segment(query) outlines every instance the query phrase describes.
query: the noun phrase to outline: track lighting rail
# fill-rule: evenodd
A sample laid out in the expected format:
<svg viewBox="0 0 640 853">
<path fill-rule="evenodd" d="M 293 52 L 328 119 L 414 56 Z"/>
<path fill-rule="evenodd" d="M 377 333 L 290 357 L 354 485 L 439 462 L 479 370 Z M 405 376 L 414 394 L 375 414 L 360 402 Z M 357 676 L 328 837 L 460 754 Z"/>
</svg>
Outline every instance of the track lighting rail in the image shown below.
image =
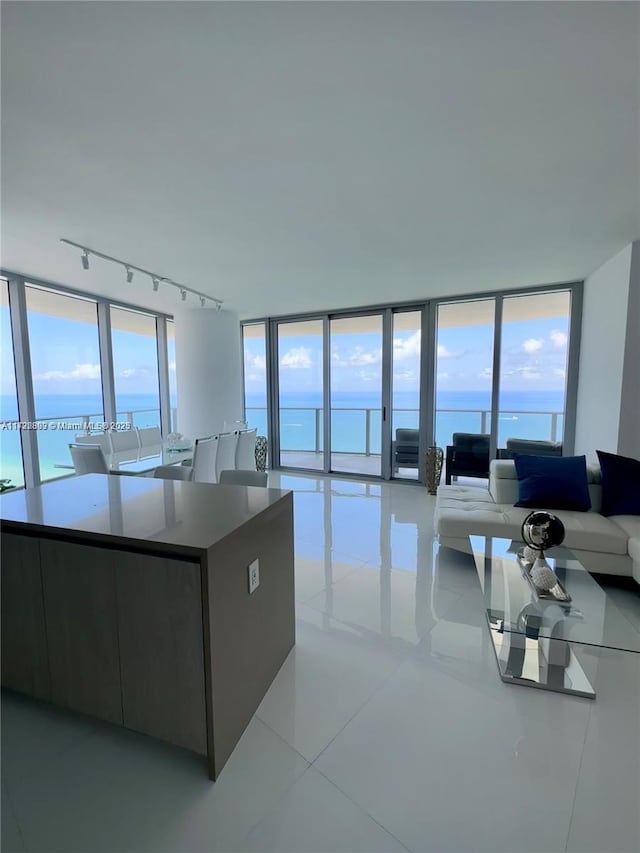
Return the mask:
<svg viewBox="0 0 640 853">
<path fill-rule="evenodd" d="M 207 302 L 213 303 L 218 311 L 222 308 L 223 301 L 217 298 L 201 292 L 157 273 L 99 251 L 66 238 L 60 238 L 60 241 L 81 250 L 81 260 L 83 269 L 89 270 L 89 259 L 91 255 L 116 264 L 123 267 L 126 272 L 126 283 L 132 283 L 134 272 L 148 276 L 151 280 L 154 293 L 158 291 L 160 284 L 173 286 L 179 291 L 183 303 L 187 298 L 187 294 L 191 294 L 199 298 L 201 307 L 205 307 Z"/>
</svg>

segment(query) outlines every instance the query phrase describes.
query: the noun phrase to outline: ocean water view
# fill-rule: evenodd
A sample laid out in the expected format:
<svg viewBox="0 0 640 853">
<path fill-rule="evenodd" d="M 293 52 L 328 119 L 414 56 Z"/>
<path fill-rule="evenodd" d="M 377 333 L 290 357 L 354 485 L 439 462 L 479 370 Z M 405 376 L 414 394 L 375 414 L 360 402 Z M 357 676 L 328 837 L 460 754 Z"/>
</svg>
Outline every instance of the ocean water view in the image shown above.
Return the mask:
<svg viewBox="0 0 640 853">
<path fill-rule="evenodd" d="M 560 391 L 504 392 L 500 400 L 498 445 L 503 447 L 509 437 L 562 440 L 564 393 Z M 332 396 L 332 448 L 334 452 L 379 454 L 381 450 L 381 407 L 379 395 L 366 392 L 334 392 Z M 323 447 L 322 394 L 313 392 L 290 392 L 280 396 L 281 448 L 286 451 L 313 451 Z M 451 391 L 438 393 L 436 411 L 436 443 L 443 447 L 450 443 L 452 432 L 480 432 L 490 430 L 490 394 L 482 391 Z M 38 395 L 36 399 L 37 418 L 41 421 L 78 423 L 86 418 L 95 423 L 103 421 L 101 398 L 97 395 Z M 36 431 L 43 480 L 59 476 L 64 472 L 55 465 L 70 462 L 68 444 L 74 440 L 75 430 L 48 429 Z M 118 421 L 132 420 L 135 426 L 141 427 L 159 424 L 159 404 L 157 394 L 131 394 L 118 397 Z M 15 485 L 23 482 L 20 431 L 4 428 L 0 433 L 0 477 L 11 479 Z M 402 427 L 418 428 L 418 395 L 413 392 L 396 392 L 393 398 L 392 430 Z M 247 393 L 246 397 L 247 419 L 251 427 L 257 427 L 259 434 L 267 434 L 266 402 L 263 395 Z M 0 396 L 0 420 L 4 422 L 19 420 L 14 396 Z"/>
<path fill-rule="evenodd" d="M 564 392 L 557 390 L 545 391 L 511 391 L 500 394 L 498 445 L 503 447 L 509 437 L 562 440 Z M 369 452 L 381 453 L 381 403 L 379 394 L 367 392 L 334 392 L 331 399 L 332 411 L 332 452 L 365 453 L 367 448 L 367 425 L 369 430 Z M 443 447 L 450 443 L 452 432 L 488 432 L 490 427 L 491 393 L 482 391 L 444 391 L 437 394 L 435 433 L 436 443 Z M 322 447 L 322 395 L 318 392 L 287 392 L 280 396 L 281 450 L 312 451 Z M 398 427 L 418 428 L 419 401 L 417 392 L 406 391 L 393 393 L 392 434 Z M 266 404 L 264 395 L 247 393 L 245 400 L 249 425 L 265 435 L 267 427 Z"/>
<path fill-rule="evenodd" d="M 71 464 L 68 444 L 73 442 L 77 431 L 73 429 L 57 429 L 58 422 L 76 424 L 88 420 L 92 423 L 104 422 L 101 395 L 90 394 L 44 395 L 36 395 L 36 414 L 38 421 L 46 424 L 49 428 L 37 430 L 38 448 L 42 479 L 49 479 L 63 475 L 65 471 L 54 467 L 58 464 Z M 131 421 L 137 427 L 158 425 L 160 420 L 158 394 L 129 394 L 117 396 L 117 421 Z M 0 428 L 0 479 L 11 479 L 12 484 L 22 484 L 24 480 L 22 466 L 20 430 Z M 19 420 L 15 395 L 0 395 L 0 422 L 4 423 Z M 56 423 L 56 429 L 51 429 L 51 423 Z"/>
</svg>

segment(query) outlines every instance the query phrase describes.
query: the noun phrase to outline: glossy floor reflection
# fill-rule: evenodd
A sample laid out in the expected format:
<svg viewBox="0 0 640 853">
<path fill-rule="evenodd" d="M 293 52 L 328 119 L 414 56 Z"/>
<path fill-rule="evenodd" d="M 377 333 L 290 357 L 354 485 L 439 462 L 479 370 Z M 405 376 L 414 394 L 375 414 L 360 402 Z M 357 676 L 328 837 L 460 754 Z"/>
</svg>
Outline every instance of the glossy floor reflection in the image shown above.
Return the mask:
<svg viewBox="0 0 640 853">
<path fill-rule="evenodd" d="M 266 851 L 635 851 L 640 849 L 640 655 L 586 647 L 573 647 L 599 696 L 593 701 L 502 684 L 488 635 L 479 583 L 467 556 L 437 546 L 433 532 L 434 500 L 422 487 L 271 473 L 270 484 L 295 489 L 297 642 L 217 783 L 207 781 L 203 759 L 175 748 L 9 694 L 3 697 L 2 851 Z M 640 625 L 640 599 L 634 591 L 615 588 L 611 595 L 624 618 Z"/>
</svg>

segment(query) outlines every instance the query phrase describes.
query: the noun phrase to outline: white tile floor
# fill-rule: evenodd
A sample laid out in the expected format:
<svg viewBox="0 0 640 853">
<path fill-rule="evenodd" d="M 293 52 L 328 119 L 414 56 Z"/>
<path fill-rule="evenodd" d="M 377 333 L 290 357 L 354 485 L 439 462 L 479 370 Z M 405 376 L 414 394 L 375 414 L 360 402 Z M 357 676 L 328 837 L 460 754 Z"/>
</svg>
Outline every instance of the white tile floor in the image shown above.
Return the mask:
<svg viewBox="0 0 640 853">
<path fill-rule="evenodd" d="M 3 698 L 2 851 L 15 851 L 271 851 L 635 851 L 640 850 L 640 655 L 581 647 L 576 652 L 599 692 L 596 702 L 501 684 L 487 632 L 477 578 L 462 555 L 439 553 L 433 538 L 433 500 L 418 486 L 270 474 L 271 484 L 295 489 L 297 643 L 216 784 L 208 781 L 203 759 L 161 743 L 7 693 Z M 611 594 L 626 618 L 640 626 L 640 597 L 631 591 L 616 589 Z"/>
</svg>

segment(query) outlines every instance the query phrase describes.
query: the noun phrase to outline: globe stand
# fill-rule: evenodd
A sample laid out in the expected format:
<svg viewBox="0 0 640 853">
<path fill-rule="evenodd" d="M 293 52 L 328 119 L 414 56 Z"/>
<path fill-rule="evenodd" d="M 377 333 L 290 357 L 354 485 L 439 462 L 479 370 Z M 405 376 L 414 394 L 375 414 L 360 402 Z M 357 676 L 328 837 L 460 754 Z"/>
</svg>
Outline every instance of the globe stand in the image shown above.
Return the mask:
<svg viewBox="0 0 640 853">
<path fill-rule="evenodd" d="M 532 582 L 538 590 L 549 591 L 557 586 L 558 582 L 558 578 L 553 571 L 544 556 L 544 553 L 541 549 L 539 555 L 534 562 L 530 571 Z"/>
<path fill-rule="evenodd" d="M 531 573 L 538 570 L 545 570 L 553 571 L 551 567 L 547 561 L 543 551 L 541 551 L 539 556 L 535 560 L 532 565 L 531 569 Z"/>
</svg>

